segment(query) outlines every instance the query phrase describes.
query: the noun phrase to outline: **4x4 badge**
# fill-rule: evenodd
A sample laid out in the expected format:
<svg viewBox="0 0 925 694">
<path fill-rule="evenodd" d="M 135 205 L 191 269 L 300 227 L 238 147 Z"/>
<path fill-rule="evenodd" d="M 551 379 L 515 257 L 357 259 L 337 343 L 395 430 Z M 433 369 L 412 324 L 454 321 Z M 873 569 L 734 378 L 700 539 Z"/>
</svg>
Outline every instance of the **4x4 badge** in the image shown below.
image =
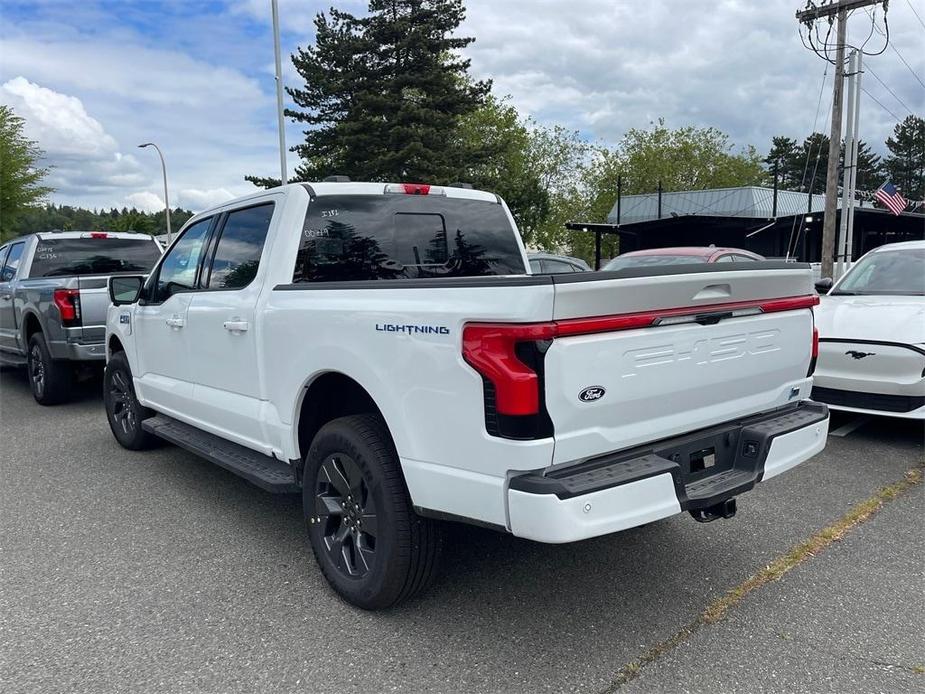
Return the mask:
<svg viewBox="0 0 925 694">
<path fill-rule="evenodd" d="M 579 400 L 583 402 L 591 402 L 599 400 L 605 395 L 606 391 L 603 386 L 591 386 L 583 389 L 579 394 Z"/>
</svg>

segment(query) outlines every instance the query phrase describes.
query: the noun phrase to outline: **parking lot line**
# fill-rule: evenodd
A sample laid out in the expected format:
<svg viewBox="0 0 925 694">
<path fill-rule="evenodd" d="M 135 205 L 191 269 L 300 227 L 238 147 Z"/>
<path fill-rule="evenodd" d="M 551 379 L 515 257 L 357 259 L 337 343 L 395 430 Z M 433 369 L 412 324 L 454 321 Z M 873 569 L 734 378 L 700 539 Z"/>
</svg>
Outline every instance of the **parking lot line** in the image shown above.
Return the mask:
<svg viewBox="0 0 925 694">
<path fill-rule="evenodd" d="M 853 507 L 848 513 L 816 533 L 781 556 L 710 604 L 701 614 L 669 637 L 657 643 L 621 669 L 611 685 L 600 694 L 612 694 L 637 677 L 645 667 L 654 663 L 686 641 L 702 628 L 724 619 L 731 608 L 739 604 L 746 596 L 773 581 L 779 580 L 787 573 L 810 558 L 818 555 L 833 543 L 873 517 L 884 505 L 900 497 L 922 482 L 924 467 L 918 466 L 907 471 L 903 479 L 882 488 L 870 497 Z"/>
</svg>

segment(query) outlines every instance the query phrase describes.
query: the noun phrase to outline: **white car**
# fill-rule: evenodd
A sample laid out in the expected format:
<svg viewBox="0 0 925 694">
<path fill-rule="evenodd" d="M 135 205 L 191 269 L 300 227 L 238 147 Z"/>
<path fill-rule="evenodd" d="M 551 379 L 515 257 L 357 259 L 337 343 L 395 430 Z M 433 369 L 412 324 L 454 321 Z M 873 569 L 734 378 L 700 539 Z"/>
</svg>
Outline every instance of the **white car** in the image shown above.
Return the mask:
<svg viewBox="0 0 925 694">
<path fill-rule="evenodd" d="M 925 241 L 914 241 L 881 246 L 862 257 L 831 289 L 816 309 L 816 322 L 820 343 L 812 399 L 829 404 L 832 409 L 914 419 L 925 419 Z"/>
</svg>

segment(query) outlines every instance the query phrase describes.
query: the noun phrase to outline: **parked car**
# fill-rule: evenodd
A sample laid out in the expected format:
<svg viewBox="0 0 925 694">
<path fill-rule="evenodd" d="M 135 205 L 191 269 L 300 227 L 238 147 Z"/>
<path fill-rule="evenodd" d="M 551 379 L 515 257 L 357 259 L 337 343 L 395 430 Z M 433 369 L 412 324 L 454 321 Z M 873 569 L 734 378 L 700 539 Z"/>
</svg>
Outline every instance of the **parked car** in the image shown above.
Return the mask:
<svg viewBox="0 0 925 694">
<path fill-rule="evenodd" d="M 825 406 L 810 401 L 815 294 L 808 267 L 790 264 L 717 265 L 682 274 L 664 266 L 622 277 L 591 273 L 533 276 L 508 207 L 494 194 L 458 188 L 410 184 L 324 183 L 290 184 L 229 202 L 193 217 L 149 276 L 111 278 L 104 399 L 110 426 L 121 446 L 144 449 L 156 436 L 184 447 L 273 492 L 301 492 L 311 546 L 325 577 L 342 597 L 361 608 L 384 608 L 417 593 L 434 575 L 441 546 L 439 519 L 470 522 L 541 542 L 564 543 L 611 533 L 689 510 L 701 522 L 734 516 L 736 496 L 813 456 L 825 446 L 828 416 Z"/>
<path fill-rule="evenodd" d="M 925 240 L 880 246 L 866 254 L 833 286 L 830 279 L 821 280 L 817 286 L 821 293 L 827 292 L 816 311 L 816 322 L 820 338 L 819 355 L 813 399 L 827 403 L 834 409 L 915 419 L 925 419 Z"/>
<path fill-rule="evenodd" d="M 591 270 L 590 266 L 582 259 L 566 256 L 544 253 L 530 253 L 528 256 L 530 269 L 532 274 L 555 274 L 581 272 L 587 272 Z"/>
<path fill-rule="evenodd" d="M 0 245 L 0 364 L 27 365 L 33 395 L 39 404 L 50 405 L 63 401 L 68 395 L 75 365 L 91 363 L 102 365 L 105 359 L 105 323 L 108 304 L 107 281 L 109 276 L 118 273 L 147 273 L 161 254 L 160 248 L 151 236 L 127 233 L 75 232 L 40 233 L 21 237 Z"/>
<path fill-rule="evenodd" d="M 641 250 L 624 253 L 609 261 L 602 269 L 606 271 L 634 267 L 643 267 L 699 263 L 736 262 L 748 262 L 766 260 L 762 256 L 742 249 L 711 247 L 673 247 Z"/>
</svg>

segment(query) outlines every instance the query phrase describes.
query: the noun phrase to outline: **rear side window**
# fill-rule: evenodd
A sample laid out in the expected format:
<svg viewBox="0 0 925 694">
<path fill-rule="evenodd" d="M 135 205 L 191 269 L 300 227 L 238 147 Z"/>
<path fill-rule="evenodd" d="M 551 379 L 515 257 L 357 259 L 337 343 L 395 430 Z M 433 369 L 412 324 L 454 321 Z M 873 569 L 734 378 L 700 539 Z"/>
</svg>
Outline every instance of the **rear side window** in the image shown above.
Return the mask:
<svg viewBox="0 0 925 694">
<path fill-rule="evenodd" d="M 25 243 L 17 243 L 11 245 L 7 256 L 0 271 L 0 281 L 5 282 L 11 281 L 16 275 L 23 254 Z"/>
<path fill-rule="evenodd" d="M 542 261 L 544 272 L 550 274 L 555 274 L 570 273 L 578 271 L 574 266 L 567 262 L 549 259 L 543 259 Z"/>
<path fill-rule="evenodd" d="M 128 272 L 147 273 L 161 255 L 159 247 L 150 236 L 137 239 L 116 238 L 112 237 L 55 239 L 39 239 L 34 255 L 29 277 L 74 276 Z"/>
<path fill-rule="evenodd" d="M 391 195 L 337 195 L 319 197 L 312 201 L 307 212 L 294 271 L 293 282 L 349 281 L 525 274 L 525 267 L 514 231 L 500 203 L 433 196 Z"/>
<path fill-rule="evenodd" d="M 211 289 L 235 289 L 247 286 L 255 277 L 273 213 L 274 203 L 269 203 L 230 212 L 227 217 L 217 244 L 207 286 Z"/>
</svg>

